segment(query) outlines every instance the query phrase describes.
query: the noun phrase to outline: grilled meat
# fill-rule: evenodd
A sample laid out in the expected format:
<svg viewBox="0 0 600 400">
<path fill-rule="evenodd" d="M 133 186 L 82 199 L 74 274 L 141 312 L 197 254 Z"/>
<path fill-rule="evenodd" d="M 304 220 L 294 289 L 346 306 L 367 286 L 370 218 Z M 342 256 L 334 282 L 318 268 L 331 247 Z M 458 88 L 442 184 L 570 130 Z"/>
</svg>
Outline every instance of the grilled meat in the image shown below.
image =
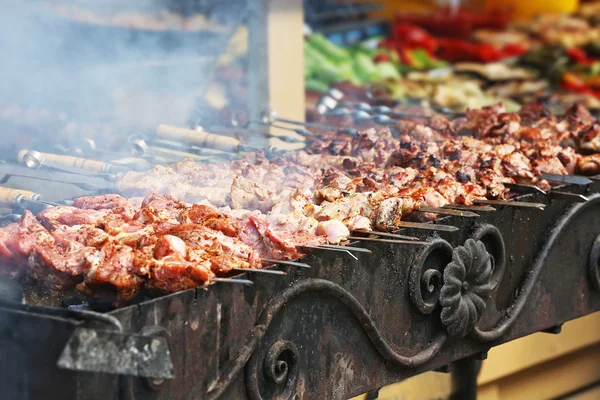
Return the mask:
<svg viewBox="0 0 600 400">
<path fill-rule="evenodd" d="M 528 183 L 547 189 L 550 183 L 539 178 L 542 173 L 568 174 L 573 172 L 590 175 L 600 172 L 600 156 L 597 152 L 598 122 L 581 106 L 572 107 L 563 117 L 556 117 L 539 105 L 525 107 L 518 113 L 509 113 L 501 106 L 468 111 L 465 117 L 449 121 L 439 115 L 424 124 L 406 120 L 396 125 L 397 137 L 387 128 L 368 128 L 352 138 L 341 132 L 315 140 L 309 148 L 269 160 L 260 153 L 253 153 L 240 160 L 216 165 L 198 164 L 189 159 L 166 167 L 158 166 L 146 173 L 130 172 L 120 177 L 117 186 L 129 195 L 145 195 L 145 199 L 128 199 L 115 195 L 95 196 L 76 199 L 74 207 L 60 206 L 43 211 L 35 217 L 27 212 L 19 223 L 0 229 L 0 272 L 13 278 L 26 273 L 54 288 L 74 286 L 85 294 L 112 293 L 119 302 L 129 300 L 144 288 L 154 292 L 172 292 L 202 285 L 237 268 L 261 268 L 261 258 L 288 260 L 300 258 L 299 246 L 344 242 L 353 230 L 396 230 L 401 220 L 413 215 L 431 219 L 433 214 L 419 212 L 424 206 L 441 207 L 450 204 L 472 205 L 478 199 L 504 199 L 508 195 L 504 183 Z"/>
</svg>

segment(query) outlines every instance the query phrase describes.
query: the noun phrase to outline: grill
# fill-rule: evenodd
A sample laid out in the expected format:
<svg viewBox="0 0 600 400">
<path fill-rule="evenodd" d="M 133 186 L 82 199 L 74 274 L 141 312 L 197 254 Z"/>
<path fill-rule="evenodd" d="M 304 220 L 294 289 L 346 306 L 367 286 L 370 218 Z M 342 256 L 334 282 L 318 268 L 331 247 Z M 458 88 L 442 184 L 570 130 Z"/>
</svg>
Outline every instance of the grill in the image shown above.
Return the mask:
<svg viewBox="0 0 600 400">
<path fill-rule="evenodd" d="M 521 194 L 510 200 L 486 200 L 472 206 L 428 207 L 419 209 L 440 216 L 432 223 L 403 221 L 402 228 L 393 232 L 354 232 L 347 246 L 325 245 L 301 247 L 304 257 L 295 261 L 261 260 L 271 266 L 215 279 L 214 284 L 154 298 L 147 297 L 118 308 L 51 291 L 41 285 L 21 285 L 9 280 L 0 280 L 0 359 L 7 360 L 0 368 L 6 398 L 49 399 L 311 399 L 344 399 L 429 370 L 445 371 L 483 359 L 491 347 L 539 331 L 558 333 L 563 322 L 600 310 L 600 178 L 546 174 L 542 177 L 559 185 L 546 192 L 533 186 L 513 184 L 510 189 Z M 18 157 L 0 165 L 0 183 L 11 187 L 0 189 L 0 199 L 9 209 L 2 218 L 3 223 L 15 222 L 25 208 L 37 212 L 66 203 L 84 195 L 114 193 L 116 174 L 131 169 L 144 170 L 157 163 L 165 164 L 187 155 L 198 162 L 236 158 L 234 153 L 260 150 L 275 158 L 283 148 L 258 148 L 248 139 L 273 127 L 287 126 L 295 135 L 283 139 L 293 146 L 300 138 L 311 140 L 344 121 L 352 121 L 337 132 L 348 136 L 358 133 L 356 126 L 394 126 L 400 119 L 421 119 L 422 115 L 394 111 L 387 99 L 379 99 L 376 87 L 349 102 L 339 90 L 331 91 L 316 104 L 314 121 L 306 123 L 285 119 L 268 110 L 251 123 L 264 129 L 249 129 L 248 118 L 232 117 L 227 127 L 184 129 L 162 125 L 152 134 L 133 134 L 116 146 L 130 150 L 125 154 L 114 149 L 99 149 L 91 138 L 82 137 L 63 145 L 40 149 L 19 147 Z M 437 109 L 453 119 L 464 115 Z M 167 37 L 180 43 L 196 39 Z M 127 35 L 132 32 L 117 30 L 113 34 Z M 91 28 L 74 24 L 73 30 Z"/>
<path fill-rule="evenodd" d="M 346 250 L 319 248 L 303 259 L 312 269 L 281 265 L 272 269 L 288 272 L 285 276 L 245 273 L 236 278 L 250 281 L 252 285 L 218 285 L 181 292 L 104 313 L 44 306 L 48 299 L 38 296 L 36 304 L 19 304 L 5 299 L 20 295 L 7 285 L 1 306 L 3 360 L 13 360 L 2 368 L 7 396 L 29 393 L 29 398 L 85 399 L 90 398 L 122 399 L 149 398 L 310 398 L 317 392 L 323 398 L 342 399 L 469 357 L 481 357 L 490 347 L 538 331 L 555 331 L 562 323 L 600 309 L 600 268 L 600 182 L 594 177 L 585 184 L 564 184 L 559 191 L 573 195 L 552 198 L 539 192 L 518 197 L 517 201 L 542 204 L 545 209 L 499 205 L 494 212 L 478 212 L 476 219 L 450 215 L 431 225 L 435 230 L 405 228 L 396 233 L 420 238 L 417 244 L 356 241 Z M 481 279 L 493 282 L 489 300 L 474 308 L 454 307 L 456 290 L 464 296 L 480 293 L 477 286 Z M 494 259 L 492 272 L 475 267 L 487 252 Z M 473 265 L 471 275 L 461 276 L 461 263 Z"/>
</svg>

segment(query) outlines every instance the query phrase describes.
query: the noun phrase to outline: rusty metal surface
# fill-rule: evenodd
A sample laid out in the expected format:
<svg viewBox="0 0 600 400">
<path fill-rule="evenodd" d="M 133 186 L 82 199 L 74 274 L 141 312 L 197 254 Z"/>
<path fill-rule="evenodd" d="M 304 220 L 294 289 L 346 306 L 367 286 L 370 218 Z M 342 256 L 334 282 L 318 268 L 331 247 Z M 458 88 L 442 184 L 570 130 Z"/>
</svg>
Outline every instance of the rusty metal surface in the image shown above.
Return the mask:
<svg viewBox="0 0 600 400">
<path fill-rule="evenodd" d="M 166 338 L 159 336 L 154 337 L 139 335 L 126 334 L 110 331 L 85 328 L 81 327 L 74 331 L 61 354 L 57 364 L 59 368 L 81 371 L 112 373 L 160 379 L 173 379 L 172 367 L 173 368 Z"/>
<path fill-rule="evenodd" d="M 159 380 L 47 368 L 46 374 L 54 374 L 78 389 L 61 394 L 63 399 L 313 399 L 343 399 L 487 351 L 490 347 L 523 336 L 560 325 L 566 321 L 600 310 L 599 274 L 600 196 L 600 182 L 594 181 L 590 186 L 560 188 L 587 196 L 588 202 L 574 203 L 565 198 L 549 198 L 542 194 L 527 195 L 519 199 L 547 204 L 544 211 L 528 208 L 499 207 L 495 213 L 481 213 L 479 218 L 448 217 L 442 223 L 459 227 L 458 232 L 438 232 L 410 229 L 401 232 L 429 242 L 423 245 L 364 242 L 357 244 L 371 250 L 373 254 L 355 253 L 356 260 L 332 252 L 306 257 L 312 269 L 279 266 L 288 273 L 285 277 L 251 274 L 245 277 L 255 282 L 252 287 L 220 284 L 163 297 L 109 313 L 121 322 L 123 332 L 151 336 L 161 331 L 168 342 L 173 364 L 173 379 Z M 58 336 L 56 359 L 72 333 L 73 328 Z M 29 364 L 27 373 L 33 381 L 40 368 Z M 53 323 L 46 321 L 48 331 L 54 329 Z"/>
</svg>

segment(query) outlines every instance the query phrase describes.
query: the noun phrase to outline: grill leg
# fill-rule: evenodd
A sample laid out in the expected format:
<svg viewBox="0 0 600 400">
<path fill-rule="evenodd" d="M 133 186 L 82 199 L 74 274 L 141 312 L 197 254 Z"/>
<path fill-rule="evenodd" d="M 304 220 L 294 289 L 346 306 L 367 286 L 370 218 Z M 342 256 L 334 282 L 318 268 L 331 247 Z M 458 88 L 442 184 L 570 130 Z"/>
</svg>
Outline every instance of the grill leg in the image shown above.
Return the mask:
<svg viewBox="0 0 600 400">
<path fill-rule="evenodd" d="M 375 389 L 368 392 L 367 391 L 366 399 L 364 400 L 374 400 L 378 399 L 379 391 L 381 389 Z"/>
<path fill-rule="evenodd" d="M 452 393 L 449 400 L 476 400 L 477 396 L 477 379 L 481 366 L 482 361 L 471 358 L 465 358 L 454 363 L 451 370 L 452 384 Z"/>
</svg>

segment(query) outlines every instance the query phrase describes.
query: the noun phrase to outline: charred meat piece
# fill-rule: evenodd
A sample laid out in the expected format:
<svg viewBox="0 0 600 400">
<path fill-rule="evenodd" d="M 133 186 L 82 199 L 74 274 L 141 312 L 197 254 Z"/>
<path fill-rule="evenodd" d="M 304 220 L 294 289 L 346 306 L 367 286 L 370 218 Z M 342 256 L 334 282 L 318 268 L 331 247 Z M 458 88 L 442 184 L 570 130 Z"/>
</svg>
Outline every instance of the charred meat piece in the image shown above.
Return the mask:
<svg viewBox="0 0 600 400">
<path fill-rule="evenodd" d="M 82 209 L 102 210 L 107 209 L 115 213 L 121 215 L 125 220 L 130 221 L 135 215 L 135 210 L 128 200 L 118 195 L 106 194 L 108 195 L 82 197 L 75 200 L 73 206 Z"/>
<path fill-rule="evenodd" d="M 576 169 L 576 173 L 583 175 L 591 176 L 600 174 L 600 154 L 591 154 L 593 155 L 582 156 L 577 162 Z"/>
</svg>

